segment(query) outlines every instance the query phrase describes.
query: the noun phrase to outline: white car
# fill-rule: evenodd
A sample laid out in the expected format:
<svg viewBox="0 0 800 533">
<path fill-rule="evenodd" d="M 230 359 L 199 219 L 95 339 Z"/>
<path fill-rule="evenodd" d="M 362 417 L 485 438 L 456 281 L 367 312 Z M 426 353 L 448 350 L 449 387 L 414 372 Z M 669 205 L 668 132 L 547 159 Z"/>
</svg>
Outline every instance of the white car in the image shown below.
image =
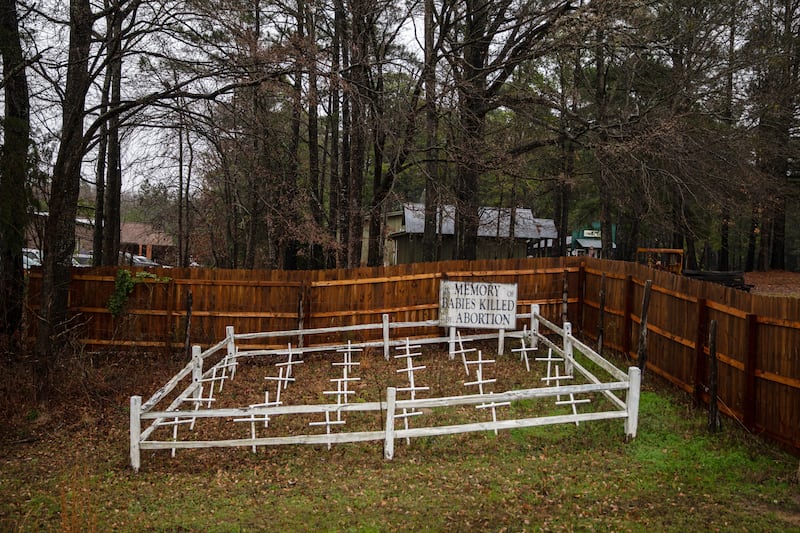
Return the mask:
<svg viewBox="0 0 800 533">
<path fill-rule="evenodd" d="M 23 265 L 24 269 L 28 270 L 32 267 L 37 267 L 41 266 L 41 252 L 38 250 L 30 248 L 23 248 Z"/>
</svg>

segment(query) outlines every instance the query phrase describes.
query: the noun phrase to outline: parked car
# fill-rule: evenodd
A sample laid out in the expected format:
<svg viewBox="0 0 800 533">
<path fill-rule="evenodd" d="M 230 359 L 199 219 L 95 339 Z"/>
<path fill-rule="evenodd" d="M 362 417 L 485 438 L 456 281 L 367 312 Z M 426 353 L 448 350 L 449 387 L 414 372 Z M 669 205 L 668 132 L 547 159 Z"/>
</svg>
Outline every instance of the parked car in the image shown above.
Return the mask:
<svg viewBox="0 0 800 533">
<path fill-rule="evenodd" d="M 121 256 L 121 264 L 126 265 L 144 267 L 161 267 L 162 265 L 144 256 L 134 254 L 126 253 L 122 253 Z"/>
<path fill-rule="evenodd" d="M 37 267 L 41 266 L 41 254 L 39 250 L 27 248 L 23 248 L 23 266 L 26 271 L 32 267 Z"/>
<path fill-rule="evenodd" d="M 73 255 L 73 259 L 72 263 L 74 267 L 91 267 L 93 263 L 93 254 L 87 253 L 79 253 Z"/>
</svg>

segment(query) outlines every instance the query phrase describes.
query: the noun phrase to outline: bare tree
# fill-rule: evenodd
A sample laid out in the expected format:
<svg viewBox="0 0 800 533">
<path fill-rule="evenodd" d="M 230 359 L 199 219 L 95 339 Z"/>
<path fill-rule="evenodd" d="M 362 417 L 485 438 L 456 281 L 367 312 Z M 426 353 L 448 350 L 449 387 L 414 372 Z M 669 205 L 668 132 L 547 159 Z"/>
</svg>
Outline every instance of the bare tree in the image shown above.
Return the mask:
<svg viewBox="0 0 800 533">
<path fill-rule="evenodd" d="M 480 177 L 486 167 L 486 162 L 482 155 L 485 151 L 485 129 L 487 113 L 497 106 L 497 97 L 518 66 L 523 62 L 538 57 L 551 50 L 546 44 L 547 39 L 552 36 L 555 24 L 573 10 L 573 3 L 569 1 L 543 2 L 487 2 L 483 0 L 467 0 L 462 10 L 459 3 L 450 3 L 444 18 L 443 31 L 447 33 L 448 47 L 444 54 L 453 73 L 458 93 L 458 155 L 456 159 L 456 257 L 462 259 L 476 258 L 480 200 L 479 189 Z"/>
<path fill-rule="evenodd" d="M 58 339 L 68 331 L 67 317 L 68 295 L 75 238 L 75 221 L 80 183 L 82 159 L 85 148 L 84 130 L 85 106 L 90 81 L 88 64 L 94 18 L 88 0 L 70 0 L 70 12 L 69 53 L 66 83 L 63 99 L 63 118 L 59 148 L 53 171 L 49 212 L 45 232 L 42 289 L 36 343 L 37 369 L 36 373 L 37 393 L 44 396 L 49 387 L 50 371 L 57 354 L 53 353 L 57 346 L 64 344 Z"/>
<path fill-rule="evenodd" d="M 22 249 L 24 245 L 27 222 L 27 165 L 30 136 L 30 107 L 26 71 L 26 64 L 21 45 L 18 14 L 15 0 L 1 0 L 0 5 L 0 55 L 3 65 L 2 86 L 4 90 L 5 111 L 2 123 L 4 143 L 0 155 L 0 301 L 0 334 L 12 336 L 20 330 L 23 315 L 24 287 Z"/>
</svg>

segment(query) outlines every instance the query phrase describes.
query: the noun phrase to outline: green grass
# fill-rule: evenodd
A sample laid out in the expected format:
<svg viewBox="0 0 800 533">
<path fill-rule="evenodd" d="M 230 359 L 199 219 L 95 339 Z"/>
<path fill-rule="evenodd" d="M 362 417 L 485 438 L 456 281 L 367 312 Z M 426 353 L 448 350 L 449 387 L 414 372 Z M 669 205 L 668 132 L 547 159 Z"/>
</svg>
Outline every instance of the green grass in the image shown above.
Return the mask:
<svg viewBox="0 0 800 533">
<path fill-rule="evenodd" d="M 108 432 L 86 426 L 28 443 L 2 445 L 0 459 L 0 531 L 262 531 L 503 531 L 800 531 L 800 490 L 797 482 L 798 460 L 742 431 L 733 421 L 726 420 L 721 433 L 711 435 L 705 429 L 705 413 L 695 409 L 684 397 L 649 389 L 642 393 L 639 434 L 634 441 L 624 444 L 622 420 L 522 429 L 505 432 L 433 437 L 397 443 L 394 461 L 383 461 L 381 443 L 337 445 L 330 451 L 323 446 L 260 449 L 254 456 L 247 448 L 179 452 L 174 460 L 167 452 L 144 452 L 142 472 L 135 474 L 127 466 L 127 420 L 122 409 L 117 409 Z"/>
</svg>

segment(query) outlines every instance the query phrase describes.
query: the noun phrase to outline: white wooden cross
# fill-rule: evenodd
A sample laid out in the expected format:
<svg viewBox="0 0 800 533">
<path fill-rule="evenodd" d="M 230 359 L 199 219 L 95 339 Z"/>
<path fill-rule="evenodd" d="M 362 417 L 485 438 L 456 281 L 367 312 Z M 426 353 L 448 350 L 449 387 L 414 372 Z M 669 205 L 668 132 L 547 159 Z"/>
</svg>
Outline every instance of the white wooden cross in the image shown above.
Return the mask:
<svg viewBox="0 0 800 533">
<path fill-rule="evenodd" d="M 577 415 L 577 404 L 589 403 L 591 399 L 575 399 L 574 393 L 569 393 L 569 400 L 561 400 L 561 395 L 557 393 L 556 398 L 555 405 L 570 405 L 574 415 Z M 542 378 L 543 380 L 554 381 L 556 388 L 560 387 L 561 380 L 573 379 L 573 375 L 559 375 L 559 365 L 555 364 L 555 375 L 549 378 Z M 579 426 L 579 422 L 576 420 L 574 425 Z"/>
<path fill-rule="evenodd" d="M 477 385 L 479 389 L 479 394 L 484 394 L 483 385 L 497 382 L 496 378 L 486 379 L 483 378 L 483 365 L 495 363 L 495 360 L 489 359 L 484 360 L 482 357 L 482 351 L 478 350 L 478 359 L 474 360 L 467 360 L 466 365 L 477 365 L 476 373 L 477 381 L 465 382 L 464 385 L 469 386 Z"/>
<path fill-rule="evenodd" d="M 345 424 L 345 420 L 330 420 L 330 411 L 325 410 L 325 421 L 319 422 L 310 422 L 309 425 L 314 426 L 326 425 L 326 435 L 330 435 L 330 429 L 332 425 L 341 425 Z M 327 443 L 327 448 L 330 450 L 333 444 L 329 441 Z"/>
<path fill-rule="evenodd" d="M 225 380 L 229 378 L 233 380 L 235 376 L 236 370 L 238 365 L 237 361 L 238 347 L 234 347 L 232 353 L 228 353 L 216 366 L 214 369 L 214 377 L 216 377 L 216 371 L 221 369 L 222 373 L 219 379 L 219 390 L 222 390 Z"/>
<path fill-rule="evenodd" d="M 188 424 L 193 425 L 195 419 L 194 417 L 184 418 L 180 417 L 176 417 L 170 421 L 164 420 L 157 422 L 157 426 L 171 426 L 173 429 L 173 441 L 177 441 L 177 434 L 178 426 L 184 424 Z M 176 448 L 171 448 L 171 457 L 176 457 Z"/>
<path fill-rule="evenodd" d="M 521 343 L 521 348 L 517 349 L 511 349 L 512 353 L 517 352 L 521 353 L 520 360 L 525 361 L 526 370 L 530 373 L 530 366 L 529 362 L 528 351 L 534 351 L 535 349 L 531 347 L 526 347 L 525 340 L 527 336 L 528 338 L 527 325 L 525 325 L 523 330 L 523 334 L 520 339 Z"/>
<path fill-rule="evenodd" d="M 284 377 L 285 370 L 282 366 L 279 370 L 279 374 L 277 377 L 273 376 L 267 376 L 263 379 L 270 381 L 277 381 L 276 394 L 276 400 L 274 401 L 280 402 L 281 390 L 286 388 L 286 383 L 295 381 L 295 378 Z"/>
<path fill-rule="evenodd" d="M 479 394 L 484 395 L 484 385 L 489 384 L 496 383 L 496 378 L 484 379 L 484 364 L 490 364 L 495 363 L 495 359 L 482 359 L 482 351 L 478 350 L 478 360 L 466 361 L 466 364 L 473 365 L 473 364 L 477 365 L 476 372 L 477 381 L 465 382 L 464 385 L 469 386 L 477 385 L 479 389 Z M 509 406 L 511 402 L 490 402 L 476 405 L 476 409 L 491 409 L 493 423 L 497 421 L 496 407 L 505 406 Z M 498 433 L 497 429 L 493 429 L 496 435 Z"/>
<path fill-rule="evenodd" d="M 287 362 L 276 363 L 276 367 L 286 367 L 285 378 L 283 382 L 282 381 L 284 390 L 287 388 L 289 381 L 294 381 L 294 378 L 292 378 L 293 366 L 297 364 L 301 364 L 304 362 L 301 360 L 297 360 L 293 359 L 294 355 L 295 355 L 292 349 L 292 344 L 288 342 L 287 352 L 279 354 L 282 355 L 287 355 Z"/>
<path fill-rule="evenodd" d="M 406 373 L 410 385 L 406 387 L 397 387 L 397 391 L 409 392 L 411 401 L 416 399 L 416 391 L 422 391 L 429 390 L 429 386 L 417 386 L 415 379 L 415 372 L 426 369 L 425 365 L 414 366 L 412 359 L 420 355 L 420 345 L 411 345 L 408 338 L 403 346 L 396 347 L 401 353 L 394 355 L 395 359 L 406 359 L 406 367 L 396 370 L 396 373 Z M 404 407 L 402 413 L 398 413 L 394 418 L 401 418 L 404 424 L 404 428 L 408 430 L 408 419 L 412 416 L 417 416 L 423 413 L 415 409 L 408 410 Z M 405 443 L 410 444 L 410 439 L 408 436 Z"/>
<path fill-rule="evenodd" d="M 492 402 L 480 404 L 476 406 L 476 409 L 481 409 L 490 408 L 492 415 L 492 420 L 495 424 L 497 422 L 496 407 L 510 406 L 510 400 L 505 402 Z M 495 436 L 499 433 L 496 427 L 494 431 Z M 489 394 L 493 394 L 491 391 Z"/>
<path fill-rule="evenodd" d="M 554 378 L 552 374 L 552 363 L 564 362 L 564 358 L 553 357 L 552 348 L 548 348 L 548 354 L 546 358 L 535 358 L 535 361 L 542 362 L 546 362 L 547 364 L 546 369 L 547 367 L 546 377 L 540 379 L 545 382 L 549 385 L 551 381 L 555 381 L 557 379 L 571 379 L 572 376 L 559 376 L 558 378 Z"/>
<path fill-rule="evenodd" d="M 458 349 L 452 348 L 450 355 L 452 360 L 456 354 L 461 354 L 462 361 L 465 369 L 466 375 L 469 375 L 469 368 L 467 362 L 466 354 L 477 351 L 475 348 L 464 348 L 463 340 L 461 336 L 460 332 L 456 332 L 456 336 L 458 345 Z"/>
<path fill-rule="evenodd" d="M 256 422 L 264 422 L 264 427 L 267 429 L 270 418 L 268 414 L 258 416 L 252 413 L 248 418 L 240 418 L 234 419 L 234 422 L 249 422 L 251 425 L 251 439 L 256 439 Z M 263 403 L 253 404 L 249 406 L 251 408 L 279 406 L 282 402 L 278 401 L 274 402 L 269 402 L 269 391 L 265 391 L 265 399 Z M 256 453 L 256 445 L 252 444 L 252 453 Z"/>
<path fill-rule="evenodd" d="M 343 349 L 337 349 L 337 352 L 344 354 L 342 362 L 333 362 L 332 366 L 342 368 L 342 378 L 331 378 L 330 381 L 337 384 L 337 390 L 333 391 L 323 391 L 323 395 L 334 395 L 336 398 L 337 405 L 346 405 L 349 401 L 349 396 L 356 393 L 348 388 L 351 382 L 360 381 L 360 377 L 354 377 L 350 376 L 350 372 L 355 366 L 360 366 L 359 362 L 353 361 L 353 353 L 362 351 L 362 349 L 352 347 L 351 341 L 348 341 L 347 347 Z M 341 411 L 337 409 L 337 421 L 341 421 Z"/>
</svg>

